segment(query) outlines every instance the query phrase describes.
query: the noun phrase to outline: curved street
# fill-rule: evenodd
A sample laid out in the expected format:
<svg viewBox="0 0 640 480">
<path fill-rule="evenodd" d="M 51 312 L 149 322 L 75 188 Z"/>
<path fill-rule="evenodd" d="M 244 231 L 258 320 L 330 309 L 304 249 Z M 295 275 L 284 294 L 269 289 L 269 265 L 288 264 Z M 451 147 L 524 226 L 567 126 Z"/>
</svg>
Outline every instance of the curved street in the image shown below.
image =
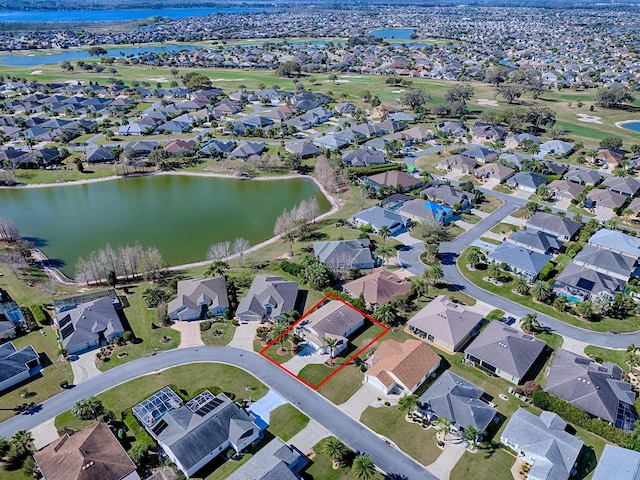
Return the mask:
<svg viewBox="0 0 640 480">
<path fill-rule="evenodd" d="M 355 451 L 367 453 L 379 468 L 393 478 L 436 480 L 435 476 L 430 473 L 421 465 L 397 449 L 385 442 L 380 436 L 349 416 L 325 398 L 256 353 L 231 347 L 192 347 L 152 355 L 113 369 L 44 401 L 36 412 L 29 415 L 18 415 L 0 424 L 0 437 L 11 438 L 18 430 L 29 430 L 69 409 L 74 402 L 95 395 L 132 379 L 178 365 L 200 362 L 215 362 L 233 365 L 249 372 L 282 397 L 319 423 Z M 424 448 L 436 448 L 434 444 Z"/>
</svg>

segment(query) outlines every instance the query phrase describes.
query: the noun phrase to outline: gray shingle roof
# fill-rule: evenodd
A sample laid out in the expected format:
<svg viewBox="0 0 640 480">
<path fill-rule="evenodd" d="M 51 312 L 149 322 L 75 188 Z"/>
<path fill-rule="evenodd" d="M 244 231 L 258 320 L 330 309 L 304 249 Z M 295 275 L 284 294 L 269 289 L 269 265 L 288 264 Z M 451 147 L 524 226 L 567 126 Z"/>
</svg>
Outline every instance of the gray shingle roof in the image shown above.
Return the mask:
<svg viewBox="0 0 640 480">
<path fill-rule="evenodd" d="M 465 353 L 481 360 L 519 378 L 523 378 L 533 365 L 546 346 L 544 342 L 520 331 L 509 327 L 499 322 L 495 321 L 490 323 L 466 349 Z"/>
<path fill-rule="evenodd" d="M 630 450 L 613 445 L 606 444 L 593 474 L 592 480 L 640 480 L 640 452 Z"/>
<path fill-rule="evenodd" d="M 14 345 L 11 341 L 1 345 L 0 346 L 0 383 L 22 373 L 29 370 L 27 363 L 35 360 L 39 360 L 39 356 L 35 351 L 31 345 L 26 346 L 19 350 Z"/>
<path fill-rule="evenodd" d="M 352 219 L 357 220 L 372 226 L 376 231 L 383 226 L 386 226 L 393 230 L 401 225 L 406 225 L 410 222 L 409 218 L 399 214 L 394 211 L 388 210 L 378 206 L 373 206 L 356 214 Z"/>
<path fill-rule="evenodd" d="M 421 191 L 421 194 L 432 200 L 440 200 L 445 204 L 451 206 L 455 205 L 457 203 L 464 205 L 468 205 L 474 202 L 476 196 L 472 193 L 460 190 L 447 185 L 440 185 L 435 187 L 429 187 Z"/>
<path fill-rule="evenodd" d="M 532 172 L 519 172 L 507 180 L 507 184 L 511 186 L 518 187 L 524 187 L 532 189 L 536 189 L 541 185 L 547 184 L 547 178 Z"/>
<path fill-rule="evenodd" d="M 226 480 L 296 480 L 300 478 L 291 471 L 291 466 L 296 470 L 307 463 L 306 457 L 293 446 L 289 446 L 278 437 L 276 437 L 261 449 L 247 462 L 230 475 Z"/>
<path fill-rule="evenodd" d="M 359 239 L 357 240 L 347 240 L 339 241 L 317 242 L 313 242 L 313 249 L 315 254 L 321 262 L 334 268 L 351 268 L 352 265 L 367 265 L 360 268 L 373 268 L 375 264 L 374 258 L 370 248 L 370 241 L 367 239 Z"/>
<path fill-rule="evenodd" d="M 581 223 L 552 214 L 543 212 L 538 212 L 525 222 L 527 227 L 543 231 L 550 234 L 563 237 L 572 238 L 578 231 L 581 227 Z"/>
<path fill-rule="evenodd" d="M 192 279 L 179 281 L 177 285 L 177 297 L 168 303 L 168 310 L 169 314 L 187 309 L 194 311 L 199 312 L 201 304 L 207 304 L 211 310 L 219 306 L 229 308 L 229 303 L 227 293 L 226 282 L 224 277 L 218 277 L 206 279 Z"/>
<path fill-rule="evenodd" d="M 603 178 L 601 174 L 595 171 L 578 169 L 569 170 L 563 177 L 563 178 L 569 181 L 581 184 L 587 184 L 596 185 Z"/>
<path fill-rule="evenodd" d="M 602 292 L 613 294 L 624 289 L 626 282 L 622 280 L 596 271 L 592 269 L 572 263 L 567 265 L 563 271 L 557 277 L 553 287 L 567 285 L 590 295 L 596 295 Z"/>
<path fill-rule="evenodd" d="M 599 248 L 592 245 L 587 245 L 574 257 L 574 263 L 579 265 L 590 266 L 595 269 L 604 270 L 603 273 L 617 277 L 628 281 L 629 278 L 635 269 L 635 259 L 604 249 Z"/>
<path fill-rule="evenodd" d="M 283 277 L 263 275 L 256 275 L 247 294 L 239 303 L 236 313 L 236 317 L 250 317 L 255 319 L 264 318 L 267 313 L 264 306 L 268 304 L 273 308 L 269 316 L 274 318 L 283 313 L 294 309 L 299 287 L 298 283 L 291 281 L 286 281 Z"/>
<path fill-rule="evenodd" d="M 551 260 L 551 256 L 542 254 L 507 242 L 498 245 L 488 256 L 488 260 L 500 263 L 506 263 L 512 270 L 526 274 L 533 277 L 537 276 L 544 266 Z"/>
<path fill-rule="evenodd" d="M 508 242 L 524 245 L 530 248 L 546 252 L 551 249 L 556 250 L 562 248 L 562 243 L 554 236 L 540 230 L 528 229 L 526 230 L 518 230 L 506 238 Z"/>
<path fill-rule="evenodd" d="M 589 241 L 590 244 L 598 246 L 622 253 L 636 258 L 640 258 L 640 239 L 631 236 L 622 232 L 606 229 L 600 229 L 592 235 Z"/>
</svg>

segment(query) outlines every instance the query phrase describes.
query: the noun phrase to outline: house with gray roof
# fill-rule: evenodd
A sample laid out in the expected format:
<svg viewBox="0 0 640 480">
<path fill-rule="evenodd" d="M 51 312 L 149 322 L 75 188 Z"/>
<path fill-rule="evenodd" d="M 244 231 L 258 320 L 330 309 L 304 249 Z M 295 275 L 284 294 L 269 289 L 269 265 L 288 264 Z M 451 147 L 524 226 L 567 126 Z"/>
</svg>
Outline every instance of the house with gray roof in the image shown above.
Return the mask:
<svg viewBox="0 0 640 480">
<path fill-rule="evenodd" d="M 576 200 L 579 195 L 584 192 L 585 188 L 584 186 L 567 180 L 555 180 L 548 185 L 549 193 L 557 199 L 563 199 Z"/>
<path fill-rule="evenodd" d="M 532 229 L 528 229 L 524 230 L 519 230 L 506 237 L 507 242 L 544 255 L 559 252 L 563 245 L 563 243 L 558 240 L 558 238 L 543 231 Z"/>
<path fill-rule="evenodd" d="M 604 187 L 610 191 L 629 197 L 632 197 L 636 195 L 640 189 L 640 181 L 634 178 L 628 177 L 620 177 L 610 176 L 602 183 L 602 187 Z"/>
<path fill-rule="evenodd" d="M 371 226 L 376 235 L 384 225 L 389 229 L 390 235 L 394 235 L 402 230 L 407 228 L 411 223 L 411 219 L 394 211 L 385 209 L 378 206 L 373 206 L 360 212 L 352 217 L 351 222 L 357 226 Z"/>
<path fill-rule="evenodd" d="M 461 152 L 461 156 L 462 155 L 475 159 L 477 163 L 483 164 L 493 162 L 498 159 L 498 154 L 493 150 L 483 146 L 477 145 Z"/>
<path fill-rule="evenodd" d="M 500 184 L 515 174 L 515 170 L 507 166 L 495 163 L 489 163 L 481 166 L 475 169 L 473 173 L 477 178 L 482 179 L 486 179 L 497 180 Z"/>
<path fill-rule="evenodd" d="M 551 140 L 540 145 L 539 157 L 543 157 L 550 154 L 564 157 L 569 155 L 573 150 L 573 144 L 571 143 L 559 140 Z"/>
<path fill-rule="evenodd" d="M 556 279 L 552 287 L 555 292 L 561 294 L 566 294 L 587 300 L 596 296 L 605 296 L 612 299 L 616 293 L 622 292 L 626 285 L 625 281 L 600 272 L 590 268 L 573 263 L 569 263 L 563 270 Z"/>
<path fill-rule="evenodd" d="M 458 121 L 444 121 L 439 123 L 438 123 L 436 127 L 438 131 L 445 133 L 450 134 L 455 138 L 466 137 L 467 131 L 463 123 Z"/>
<path fill-rule="evenodd" d="M 349 304 L 339 300 L 331 300 L 304 317 L 304 319 L 299 325 L 299 332 L 313 349 L 322 354 L 333 352 L 335 356 L 347 348 L 349 340 L 349 336 L 364 325 L 365 318 L 363 314 Z M 335 345 L 332 349 L 328 347 L 325 341 L 328 337 L 336 341 Z"/>
<path fill-rule="evenodd" d="M 111 162 L 115 160 L 115 157 L 112 151 L 112 147 L 100 146 L 96 146 L 88 149 L 86 153 L 86 160 L 88 163 L 92 163 Z"/>
<path fill-rule="evenodd" d="M 477 364 L 515 384 L 523 383 L 528 376 L 533 373 L 533 368 L 541 354 L 547 347 L 544 342 L 519 330 L 507 326 L 500 322 L 493 321 L 485 328 L 465 350 L 465 360 Z"/>
<path fill-rule="evenodd" d="M 531 172 L 519 172 L 509 178 L 506 182 L 508 186 L 527 192 L 534 193 L 536 192 L 538 187 L 547 183 L 547 178 L 541 175 Z"/>
<path fill-rule="evenodd" d="M 457 154 L 442 160 L 438 164 L 438 169 L 446 171 L 451 171 L 459 173 L 468 174 L 472 172 L 475 168 L 477 164 L 476 159 L 465 155 Z"/>
<path fill-rule="evenodd" d="M 429 222 L 436 221 L 445 225 L 449 224 L 453 218 L 453 210 L 451 207 L 431 201 L 427 201 L 420 199 L 414 199 L 404 203 L 400 208 L 399 212 L 417 222 L 424 221 Z"/>
<path fill-rule="evenodd" d="M 54 320 L 58 329 L 60 340 L 64 349 L 70 354 L 76 354 L 98 347 L 102 344 L 110 343 L 117 337 L 123 337 L 124 329 L 118 314 L 122 307 L 117 297 L 106 296 L 98 299 L 75 305 L 71 308 L 59 311 Z"/>
<path fill-rule="evenodd" d="M 377 165 L 387 163 L 385 158 L 383 152 L 364 149 L 356 149 L 345 152 L 342 156 L 342 160 L 347 166 L 354 167 L 362 167 L 370 165 Z M 318 137 L 317 139 L 323 137 Z"/>
<path fill-rule="evenodd" d="M 595 186 L 602 180 L 603 176 L 595 170 L 572 169 L 564 174 L 563 179 L 576 184 L 588 186 Z"/>
<path fill-rule="evenodd" d="M 627 282 L 636 269 L 636 259 L 606 249 L 602 249 L 591 245 L 586 245 L 576 256 L 573 261 L 575 264 L 589 268 L 601 273 L 614 277 Z"/>
<path fill-rule="evenodd" d="M 471 208 L 475 201 L 475 194 L 457 189 L 448 185 L 438 185 L 436 186 L 429 187 L 421 191 L 421 195 L 422 195 L 429 200 L 442 203 L 452 208 L 455 204 L 460 205 L 460 210 L 463 211 Z"/>
<path fill-rule="evenodd" d="M 589 358 L 575 354 L 563 349 L 557 349 L 549 371 L 544 389 L 549 393 L 566 401 L 595 417 L 601 418 L 617 428 L 627 431 L 634 430 L 634 423 L 638 418 L 635 406 L 636 394 L 629 383 L 622 381 L 623 372 L 619 366 L 609 362 L 599 364 Z"/>
<path fill-rule="evenodd" d="M 539 417 L 523 408 L 519 408 L 509 420 L 500 438 L 501 443 L 514 450 L 518 455 L 522 455 L 527 463 L 533 465 L 528 473 L 528 480 L 567 480 L 576 473 L 577 460 L 583 446 L 583 442 L 566 431 L 567 423 L 557 415 L 543 410 Z"/>
<path fill-rule="evenodd" d="M 235 318 L 243 322 L 252 321 L 269 321 L 276 318 L 283 313 L 294 310 L 299 288 L 298 282 L 288 281 L 279 276 L 263 275 L 256 275 L 247 294 L 241 300 L 236 311 Z"/>
<path fill-rule="evenodd" d="M 221 157 L 230 153 L 235 149 L 235 144 L 232 140 L 228 140 L 216 139 L 214 138 L 205 143 L 202 147 L 198 152 L 199 156 L 216 157 Z"/>
<path fill-rule="evenodd" d="M 625 233 L 615 230 L 605 229 L 603 228 L 594 233 L 588 242 L 589 244 L 600 248 L 609 250 L 636 259 L 636 260 L 640 258 L 640 239 L 631 236 Z"/>
<path fill-rule="evenodd" d="M 315 242 L 313 244 L 314 253 L 321 262 L 336 270 L 343 269 L 366 269 L 375 268 L 376 262 L 371 249 L 369 239 L 356 239 L 350 240 Z"/>
<path fill-rule="evenodd" d="M 39 356 L 31 345 L 18 349 L 14 346 L 13 342 L 10 341 L 0 345 L 0 392 L 5 390 L 29 378 L 40 371 L 40 361 Z"/>
<path fill-rule="evenodd" d="M 266 144 L 263 142 L 255 142 L 243 141 L 232 151 L 229 154 L 229 158 L 246 158 L 250 157 L 254 155 L 259 155 L 266 150 Z"/>
<path fill-rule="evenodd" d="M 487 257 L 487 261 L 506 265 L 505 269 L 524 276 L 531 282 L 535 280 L 540 272 L 551 259 L 551 255 L 542 254 L 509 242 L 503 242 L 490 252 Z"/>
<path fill-rule="evenodd" d="M 206 390 L 185 403 L 168 386 L 148 399 L 133 407 L 134 416 L 138 419 L 167 455 L 189 478 L 212 460 L 231 447 L 237 454 L 262 439 L 262 432 L 253 415 L 248 413 L 224 394 L 214 395 Z"/>
<path fill-rule="evenodd" d="M 526 140 L 530 141 L 536 145 L 540 145 L 541 141 L 540 137 L 527 133 L 522 133 L 507 138 L 505 142 L 505 147 L 510 149 L 519 148 L 522 143 Z"/>
<path fill-rule="evenodd" d="M 612 217 L 616 215 L 616 210 L 620 208 L 627 202 L 627 196 L 611 191 L 597 188 L 588 192 L 584 202 L 584 206 L 595 210 L 601 212 L 609 217 Z"/>
<path fill-rule="evenodd" d="M 615 445 L 605 444 L 604 449 L 600 457 L 593 473 L 592 480 L 640 480 L 640 452 L 623 448 Z"/>
<path fill-rule="evenodd" d="M 350 139 L 343 135 L 338 135 L 338 133 L 343 133 L 342 131 L 337 133 L 331 133 L 326 135 L 320 136 L 314 138 L 313 143 L 320 148 L 335 150 L 340 149 L 347 146 L 351 143 Z"/>
<path fill-rule="evenodd" d="M 310 462 L 306 455 L 292 444 L 288 444 L 278 437 L 277 436 L 253 455 L 251 459 L 245 463 L 239 468 L 228 476 L 226 480 L 299 480 L 301 477 L 297 474 Z"/>
<path fill-rule="evenodd" d="M 497 410 L 489 405 L 484 391 L 472 383 L 446 370 L 431 385 L 420 397 L 416 412 L 432 421 L 436 418 L 447 418 L 454 422 L 454 428 L 466 428 L 470 426 L 484 432 L 496 416 Z"/>
<path fill-rule="evenodd" d="M 310 142 L 301 141 L 299 142 L 295 142 L 289 143 L 285 145 L 285 150 L 289 153 L 296 155 L 300 155 L 300 157 L 305 158 L 316 156 L 321 154 L 321 150 L 317 146 Z"/>
<path fill-rule="evenodd" d="M 483 316 L 460 304 L 452 302 L 449 298 L 443 295 L 439 295 L 412 317 L 408 322 L 409 331 L 431 344 L 450 353 L 454 353 L 461 350 L 478 332 L 484 323 Z"/>
<path fill-rule="evenodd" d="M 573 239 L 581 227 L 581 224 L 572 220 L 549 213 L 542 212 L 538 212 L 526 221 L 527 228 L 538 230 L 557 237 L 560 240 L 565 242 Z"/>
<path fill-rule="evenodd" d="M 219 316 L 223 314 L 229 307 L 225 277 L 216 277 L 214 278 L 180 280 L 177 284 L 177 297 L 169 302 L 168 307 L 168 314 L 170 319 L 184 321 L 200 319 L 206 319 L 208 314 Z"/>
<path fill-rule="evenodd" d="M 390 187 L 405 192 L 409 191 L 422 186 L 423 182 L 422 178 L 417 178 L 410 175 L 405 172 L 398 170 L 391 170 L 370 176 L 361 177 L 360 182 L 366 185 L 369 185 L 377 191 L 384 187 Z"/>
</svg>

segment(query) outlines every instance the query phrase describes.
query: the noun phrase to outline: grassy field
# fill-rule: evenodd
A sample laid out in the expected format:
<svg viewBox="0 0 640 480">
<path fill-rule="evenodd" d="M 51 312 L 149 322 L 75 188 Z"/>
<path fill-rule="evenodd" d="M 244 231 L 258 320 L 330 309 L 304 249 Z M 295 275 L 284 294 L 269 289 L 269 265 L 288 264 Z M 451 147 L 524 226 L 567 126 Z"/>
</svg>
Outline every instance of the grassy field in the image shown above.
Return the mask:
<svg viewBox="0 0 640 480">
<path fill-rule="evenodd" d="M 482 444 L 478 448 L 478 453 L 473 453 L 465 452 L 451 472 L 450 476 L 450 480 L 466 480 L 472 478 L 475 480 L 488 480 L 512 478 L 510 470 L 516 460 L 514 456 L 502 449 L 492 445 Z"/>
<path fill-rule="evenodd" d="M 305 428 L 309 421 L 309 417 L 304 414 L 290 404 L 284 404 L 271 411 L 270 416 L 270 422 L 269 431 L 274 435 L 279 437 L 286 442 L 290 440 L 295 435 L 304 428 Z"/>
<path fill-rule="evenodd" d="M 336 470 L 332 469 L 332 461 L 320 453 L 322 448 L 322 440 L 312 447 L 315 455 L 311 463 L 301 474 L 303 480 L 358 480 L 358 478 L 350 467 L 350 463 L 355 454 L 350 450 L 347 456 L 347 461 Z M 380 472 L 376 472 L 374 476 L 371 480 L 382 480 L 385 478 Z"/>
<path fill-rule="evenodd" d="M 610 362 L 616 364 L 621 367 L 623 371 L 627 372 L 631 371 L 626 360 L 627 353 L 626 350 L 619 350 L 609 349 L 596 346 L 590 345 L 585 347 L 584 351 L 586 355 L 592 358 L 601 360 L 603 362 Z"/>
<path fill-rule="evenodd" d="M 235 328 L 231 322 L 214 322 L 209 330 L 201 331 L 201 337 L 206 346 L 218 346 L 216 347 L 226 346 L 231 340 L 235 332 Z M 216 332 L 223 332 L 220 334 Z"/>
</svg>

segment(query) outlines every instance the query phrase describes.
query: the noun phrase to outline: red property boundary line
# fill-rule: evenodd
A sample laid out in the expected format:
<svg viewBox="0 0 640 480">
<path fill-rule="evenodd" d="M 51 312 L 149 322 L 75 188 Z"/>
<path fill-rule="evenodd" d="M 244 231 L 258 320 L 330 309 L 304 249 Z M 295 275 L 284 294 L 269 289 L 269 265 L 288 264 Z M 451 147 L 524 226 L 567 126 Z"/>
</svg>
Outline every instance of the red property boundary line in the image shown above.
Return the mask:
<svg viewBox="0 0 640 480">
<path fill-rule="evenodd" d="M 332 293 L 329 293 L 309 310 L 299 319 L 259 352 L 261 356 L 292 376 L 313 390 L 317 390 L 348 365 L 363 352 L 380 339 L 384 335 L 389 332 L 390 328 L 375 319 L 369 315 L 357 309 L 352 305 Z M 265 352 L 274 345 L 285 335 L 292 330 L 310 314 L 328 300 L 335 300 L 341 302 L 365 317 L 374 324 L 383 328 L 383 331 L 372 340 L 346 360 L 343 365 L 330 374 L 316 385 L 312 385 L 266 355 Z"/>
</svg>

